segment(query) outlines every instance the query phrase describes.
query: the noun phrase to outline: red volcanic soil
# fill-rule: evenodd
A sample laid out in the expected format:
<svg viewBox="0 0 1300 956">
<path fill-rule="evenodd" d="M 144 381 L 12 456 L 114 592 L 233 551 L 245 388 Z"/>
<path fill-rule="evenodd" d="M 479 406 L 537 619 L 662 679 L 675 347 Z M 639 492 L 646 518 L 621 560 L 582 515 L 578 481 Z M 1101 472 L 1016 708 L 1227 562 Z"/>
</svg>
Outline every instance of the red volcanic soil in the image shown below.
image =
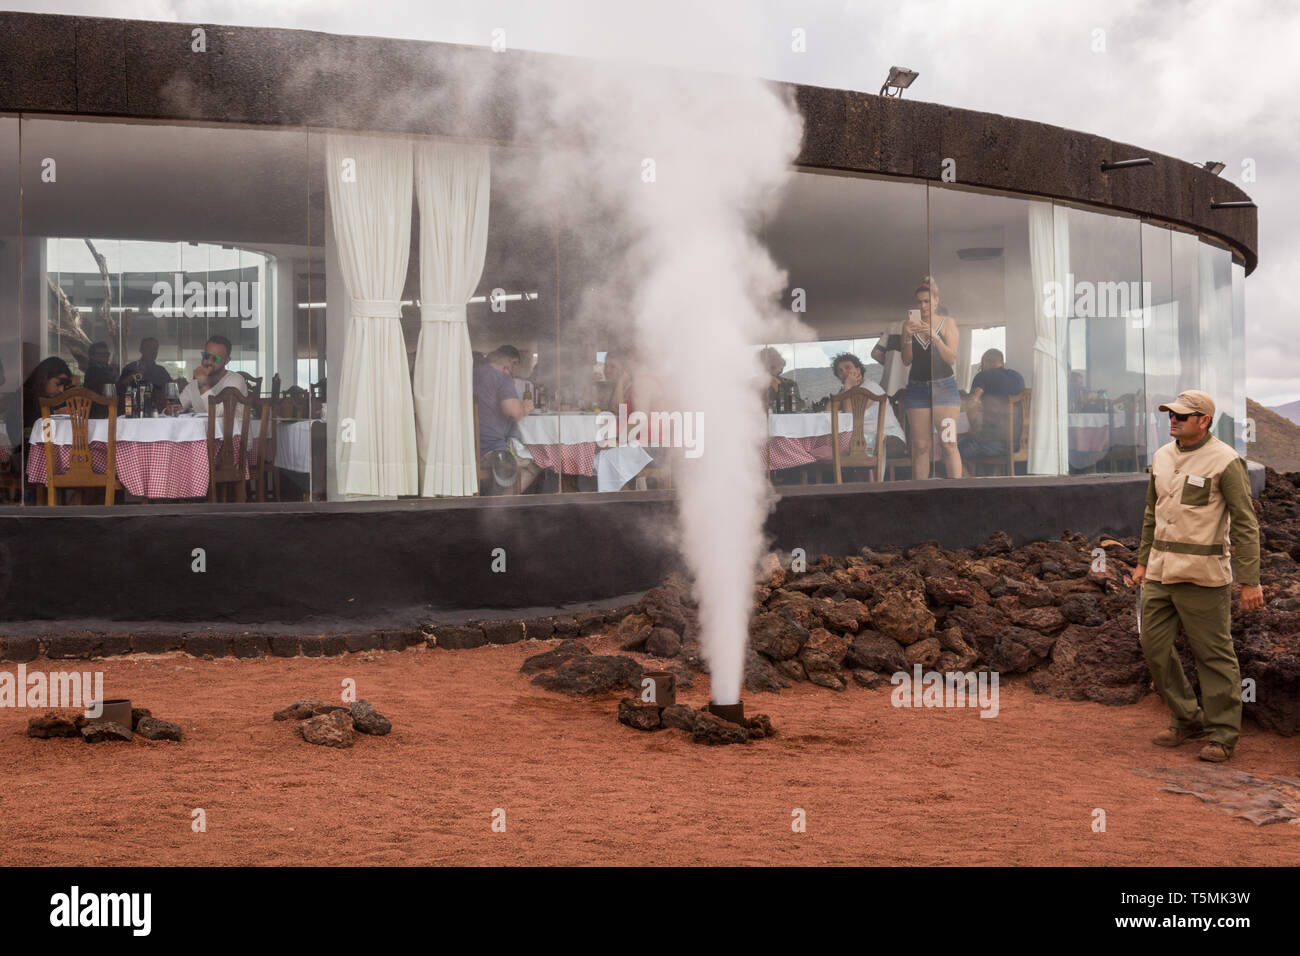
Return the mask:
<svg viewBox="0 0 1300 956">
<path fill-rule="evenodd" d="M 746 712 L 768 712 L 780 736 L 744 746 L 712 748 L 693 744 L 682 731 L 640 732 L 616 723 L 617 696 L 578 700 L 538 689 L 517 671 L 524 657 L 554 645 L 546 642 L 458 651 L 424 650 L 327 658 L 204 661 L 179 654 L 103 662 L 106 696 L 123 696 L 184 727 L 185 743 L 85 743 L 76 739 L 36 740 L 24 736 L 29 709 L 0 710 L 0 864 L 867 864 L 1300 865 L 1300 826 L 1288 823 L 1257 827 L 1134 773 L 1132 769 L 1196 764 L 1196 745 L 1169 751 L 1149 743 L 1167 720 L 1155 695 L 1127 708 L 1039 697 L 1018 681 L 1002 685 L 999 716 L 981 720 L 978 710 L 894 709 L 888 687 L 833 692 L 803 683 L 779 695 L 749 695 Z M 361 737 L 350 751 L 310 746 L 271 713 L 302 696 L 337 700 L 344 677 L 394 723 L 389 737 Z M 1300 773 L 1300 741 L 1262 732 L 1248 722 L 1230 768 L 1264 775 Z M 678 701 L 697 705 L 708 700 L 703 676 Z M 192 809 L 206 810 L 207 833 L 191 832 Z M 1091 831 L 1094 807 L 1106 810 L 1106 833 Z M 793 809 L 806 811 L 807 832 L 791 832 Z M 492 832 L 492 814 L 504 808 L 506 832 Z M 55 670 L 86 662 L 40 662 L 40 669 Z M 587 641 L 608 653 L 613 639 Z"/>
</svg>

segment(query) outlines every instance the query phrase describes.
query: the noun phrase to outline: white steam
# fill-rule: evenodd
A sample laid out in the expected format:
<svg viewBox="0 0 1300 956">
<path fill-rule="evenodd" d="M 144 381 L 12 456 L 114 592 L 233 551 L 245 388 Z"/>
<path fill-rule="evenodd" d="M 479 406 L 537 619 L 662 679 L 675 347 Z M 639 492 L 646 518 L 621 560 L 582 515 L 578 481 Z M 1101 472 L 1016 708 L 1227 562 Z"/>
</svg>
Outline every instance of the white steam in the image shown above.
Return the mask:
<svg viewBox="0 0 1300 956">
<path fill-rule="evenodd" d="M 766 434 L 761 393 L 765 379 L 755 353 L 758 344 L 803 338 L 791 313 L 779 304 L 786 280 L 761 244 L 758 232 L 798 153 L 802 131 L 800 114 L 781 92 L 759 80 L 690 73 L 614 68 L 564 60 L 536 66 L 523 82 L 541 108 L 531 116 L 531 141 L 539 130 L 578 148 L 553 160 L 548 183 L 536 183 L 538 195 L 565 196 L 565 214 L 576 235 L 622 236 L 619 249 L 591 250 L 583 257 L 609 271 L 602 279 L 625 293 L 623 312 L 641 361 L 662 382 L 666 409 L 699 414 L 703 429 L 702 456 L 676 463 L 673 480 L 679 501 L 678 544 L 695 579 L 703 649 L 711 668 L 715 703 L 736 703 L 741 691 L 756 564 L 763 549 L 769 495 L 763 453 Z"/>
</svg>

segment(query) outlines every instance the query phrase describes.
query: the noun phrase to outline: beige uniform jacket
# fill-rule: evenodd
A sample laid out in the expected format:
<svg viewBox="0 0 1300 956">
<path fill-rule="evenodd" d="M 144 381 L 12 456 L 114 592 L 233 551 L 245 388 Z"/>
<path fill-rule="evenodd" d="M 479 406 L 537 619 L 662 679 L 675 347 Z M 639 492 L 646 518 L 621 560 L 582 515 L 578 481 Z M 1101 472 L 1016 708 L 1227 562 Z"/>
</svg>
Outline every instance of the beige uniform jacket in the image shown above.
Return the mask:
<svg viewBox="0 0 1300 956">
<path fill-rule="evenodd" d="M 1146 510 L 1138 561 L 1146 566 L 1146 578 L 1166 584 L 1188 582 L 1216 588 L 1233 582 L 1233 564 L 1239 584 L 1259 584 L 1259 548 L 1258 525 L 1250 499 L 1249 480 L 1245 461 L 1228 445 L 1209 434 L 1200 443 L 1184 448 L 1174 441 L 1161 446 L 1154 455 L 1150 469 Z"/>
</svg>

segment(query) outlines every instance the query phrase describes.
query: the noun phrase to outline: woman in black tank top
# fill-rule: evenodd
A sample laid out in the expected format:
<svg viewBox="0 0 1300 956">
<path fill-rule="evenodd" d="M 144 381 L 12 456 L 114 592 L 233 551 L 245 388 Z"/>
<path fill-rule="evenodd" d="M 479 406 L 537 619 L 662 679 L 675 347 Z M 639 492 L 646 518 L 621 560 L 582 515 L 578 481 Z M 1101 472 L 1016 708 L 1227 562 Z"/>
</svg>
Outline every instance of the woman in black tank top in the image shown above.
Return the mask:
<svg viewBox="0 0 1300 956">
<path fill-rule="evenodd" d="M 929 478 L 934 430 L 939 430 L 946 473 L 950 477 L 962 477 L 963 469 L 957 444 L 957 424 L 960 413 L 960 398 L 954 372 L 958 349 L 960 332 L 952 316 L 939 313 L 939 289 L 931 276 L 925 276 L 915 291 L 921 320 L 914 322 L 909 316 L 900 329 L 903 363 L 909 367 L 909 380 L 904 395 L 914 478 Z"/>
</svg>

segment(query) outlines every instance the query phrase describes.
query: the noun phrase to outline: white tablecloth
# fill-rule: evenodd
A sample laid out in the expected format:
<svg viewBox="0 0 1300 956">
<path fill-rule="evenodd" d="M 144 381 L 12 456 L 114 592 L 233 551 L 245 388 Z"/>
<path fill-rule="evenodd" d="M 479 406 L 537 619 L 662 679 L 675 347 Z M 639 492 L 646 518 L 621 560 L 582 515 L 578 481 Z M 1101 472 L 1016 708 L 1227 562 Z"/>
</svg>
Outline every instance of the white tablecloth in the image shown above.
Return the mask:
<svg viewBox="0 0 1300 956">
<path fill-rule="evenodd" d="M 572 413 L 545 413 L 527 415 L 518 421 L 518 435 L 523 444 L 540 445 L 596 443 L 601 420 L 606 416 L 599 414 Z"/>
<path fill-rule="evenodd" d="M 207 414 L 187 414 L 136 419 L 117 418 L 117 442 L 169 442 L 178 443 L 206 441 Z M 306 421 L 280 422 L 277 432 L 276 466 L 288 470 L 311 473 L 311 421 Z M 65 415 L 51 418 L 52 440 L 55 445 L 72 445 L 72 432 L 70 418 Z M 91 419 L 88 424 L 88 436 L 91 443 L 105 443 L 107 439 L 108 419 Z M 46 440 L 41 419 L 32 428 L 32 441 L 39 442 Z M 255 419 L 250 422 L 250 432 L 255 439 L 260 433 L 260 421 Z M 218 415 L 215 434 L 217 438 L 223 438 L 222 421 Z M 240 433 L 241 417 L 236 420 L 236 434 Z"/>
<path fill-rule="evenodd" d="M 788 413 L 772 414 L 768 416 L 769 437 L 802 439 L 829 435 L 831 430 L 831 416 L 829 411 L 821 412 Z M 886 405 L 885 434 L 905 440 L 905 433 L 891 407 Z M 866 433 L 871 435 L 876 428 L 878 410 L 874 405 L 866 412 L 864 426 Z M 848 432 L 852 430 L 852 411 L 845 408 L 838 416 L 839 432 Z"/>
<path fill-rule="evenodd" d="M 116 437 L 118 442 L 186 442 L 206 440 L 207 415 L 162 416 L 154 418 L 118 418 L 116 424 Z M 72 445 L 72 432 L 70 417 L 65 414 L 51 417 L 52 440 L 55 445 Z M 91 442 L 107 442 L 108 419 L 90 419 L 88 425 L 88 435 Z M 42 418 L 38 419 L 32 428 L 31 441 L 42 442 L 46 440 Z M 216 437 L 223 437 L 220 417 L 218 417 Z M 240 420 L 236 420 L 236 431 L 238 435 Z"/>
</svg>

